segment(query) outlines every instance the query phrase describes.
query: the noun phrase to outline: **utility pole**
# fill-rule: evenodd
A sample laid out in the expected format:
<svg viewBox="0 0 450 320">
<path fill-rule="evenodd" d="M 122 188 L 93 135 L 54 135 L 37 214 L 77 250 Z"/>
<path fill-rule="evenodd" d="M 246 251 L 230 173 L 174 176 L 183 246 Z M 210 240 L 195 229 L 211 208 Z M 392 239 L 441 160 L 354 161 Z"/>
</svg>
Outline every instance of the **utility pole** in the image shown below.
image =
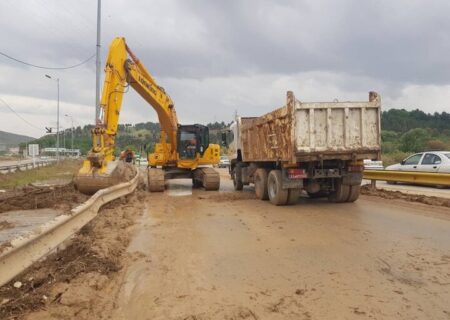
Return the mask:
<svg viewBox="0 0 450 320">
<path fill-rule="evenodd" d="M 100 55 L 100 46 L 101 24 L 101 0 L 97 0 L 97 32 L 96 55 L 96 85 L 95 108 L 95 120 L 94 125 L 96 126 L 100 116 L 100 70 L 101 66 Z"/>
<path fill-rule="evenodd" d="M 57 85 L 57 116 L 56 135 L 56 155 L 58 163 L 60 159 L 59 150 L 59 145 L 60 147 L 59 140 L 59 119 L 60 101 L 60 91 L 59 78 L 56 79 Z M 45 73 L 45 77 L 50 78 L 48 79 L 53 79 L 50 75 L 46 74 Z"/>
<path fill-rule="evenodd" d="M 59 139 L 59 123 L 60 105 L 60 91 L 59 78 L 57 78 L 57 152 L 56 150 L 57 160 L 59 163 L 60 159 L 60 155 L 59 150 L 60 146 Z"/>
</svg>

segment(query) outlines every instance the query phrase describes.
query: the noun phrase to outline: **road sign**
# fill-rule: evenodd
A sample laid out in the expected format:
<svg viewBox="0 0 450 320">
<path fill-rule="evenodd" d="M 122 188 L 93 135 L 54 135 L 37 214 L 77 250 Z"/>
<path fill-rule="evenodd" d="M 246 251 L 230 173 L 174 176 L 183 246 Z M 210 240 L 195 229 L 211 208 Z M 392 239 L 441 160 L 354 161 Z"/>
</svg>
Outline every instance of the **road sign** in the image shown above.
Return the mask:
<svg viewBox="0 0 450 320">
<path fill-rule="evenodd" d="M 29 144 L 28 147 L 28 152 L 29 156 L 30 156 L 34 157 L 39 155 L 39 145 L 37 144 Z"/>
</svg>

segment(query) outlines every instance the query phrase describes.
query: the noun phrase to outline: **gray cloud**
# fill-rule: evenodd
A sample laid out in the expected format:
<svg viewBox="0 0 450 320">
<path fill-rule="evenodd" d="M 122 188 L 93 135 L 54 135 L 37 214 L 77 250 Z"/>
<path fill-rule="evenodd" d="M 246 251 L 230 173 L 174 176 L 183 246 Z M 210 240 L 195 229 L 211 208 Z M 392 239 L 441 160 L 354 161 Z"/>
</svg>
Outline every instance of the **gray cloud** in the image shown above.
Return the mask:
<svg viewBox="0 0 450 320">
<path fill-rule="evenodd" d="M 450 83 L 450 18 L 450 2 L 442 0 L 359 1 L 355 0 L 333 1 L 202 1 L 198 0 L 170 1 L 121 1 L 103 1 L 102 42 L 102 59 L 104 63 L 109 43 L 116 36 L 125 36 L 130 46 L 175 100 L 182 122 L 204 122 L 223 119 L 230 120 L 234 111 L 256 115 L 283 104 L 285 91 L 291 89 L 303 100 L 366 99 L 368 90 L 379 90 L 387 107 L 420 107 L 429 112 L 448 110 Z M 96 0 L 67 1 L 46 0 L 24 1 L 5 0 L 0 3 L 0 36 L 3 40 L 2 51 L 31 63 L 54 66 L 69 65 L 79 62 L 95 52 Z M 40 126 L 46 125 L 46 118 L 53 119 L 52 108 L 55 104 L 56 85 L 44 77 L 45 72 L 61 78 L 62 111 L 74 113 L 80 123 L 92 122 L 95 84 L 95 66 L 93 61 L 80 68 L 64 71 L 47 71 L 30 68 L 0 57 L 0 96 L 10 99 L 9 103 Z M 125 97 L 121 122 L 156 121 L 156 115 L 136 94 L 132 93 Z M 35 129 L 28 128 L 0 105 L 0 125 L 2 129 L 39 135 Z M 34 108 L 31 101 L 20 97 L 36 98 Z"/>
</svg>

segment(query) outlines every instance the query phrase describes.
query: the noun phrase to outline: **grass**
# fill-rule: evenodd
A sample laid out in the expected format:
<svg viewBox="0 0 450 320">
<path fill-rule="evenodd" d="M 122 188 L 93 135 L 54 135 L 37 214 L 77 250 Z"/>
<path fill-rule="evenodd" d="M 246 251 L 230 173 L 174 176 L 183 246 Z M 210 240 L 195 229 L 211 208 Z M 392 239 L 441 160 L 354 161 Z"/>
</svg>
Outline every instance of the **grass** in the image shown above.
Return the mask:
<svg viewBox="0 0 450 320">
<path fill-rule="evenodd" d="M 13 173 L 0 174 L 0 189 L 9 189 L 24 186 L 38 181 L 42 181 L 54 179 L 63 180 L 71 180 L 73 176 L 78 170 L 81 166 L 81 162 L 78 160 L 64 160 L 59 163 L 53 164 L 43 167 L 32 169 L 25 171 L 17 171 Z"/>
</svg>

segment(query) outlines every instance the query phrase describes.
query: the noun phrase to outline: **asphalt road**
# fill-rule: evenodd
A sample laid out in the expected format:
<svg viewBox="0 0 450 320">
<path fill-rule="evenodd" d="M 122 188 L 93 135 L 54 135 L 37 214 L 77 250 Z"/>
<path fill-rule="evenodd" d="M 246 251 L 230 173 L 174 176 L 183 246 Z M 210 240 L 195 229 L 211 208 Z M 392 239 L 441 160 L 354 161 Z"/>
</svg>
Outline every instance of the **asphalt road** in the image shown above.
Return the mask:
<svg viewBox="0 0 450 320">
<path fill-rule="evenodd" d="M 189 181 L 173 180 L 164 194 L 147 194 L 145 201 L 145 212 L 134 228 L 134 237 L 128 250 L 134 258 L 127 261 L 117 284 L 120 288 L 114 299 L 114 309 L 104 311 L 104 316 L 113 319 L 396 319 L 450 319 L 450 209 L 400 201 L 363 196 L 354 204 L 332 204 L 324 200 L 301 199 L 296 206 L 276 207 L 267 202 L 254 199 L 251 192 L 234 193 L 230 179 L 223 175 L 221 192 L 192 191 Z"/>
<path fill-rule="evenodd" d="M 0 166 L 7 166 L 16 165 L 30 163 L 34 162 L 31 160 L 33 159 L 26 159 L 22 160 L 10 160 L 0 161 Z"/>
</svg>

